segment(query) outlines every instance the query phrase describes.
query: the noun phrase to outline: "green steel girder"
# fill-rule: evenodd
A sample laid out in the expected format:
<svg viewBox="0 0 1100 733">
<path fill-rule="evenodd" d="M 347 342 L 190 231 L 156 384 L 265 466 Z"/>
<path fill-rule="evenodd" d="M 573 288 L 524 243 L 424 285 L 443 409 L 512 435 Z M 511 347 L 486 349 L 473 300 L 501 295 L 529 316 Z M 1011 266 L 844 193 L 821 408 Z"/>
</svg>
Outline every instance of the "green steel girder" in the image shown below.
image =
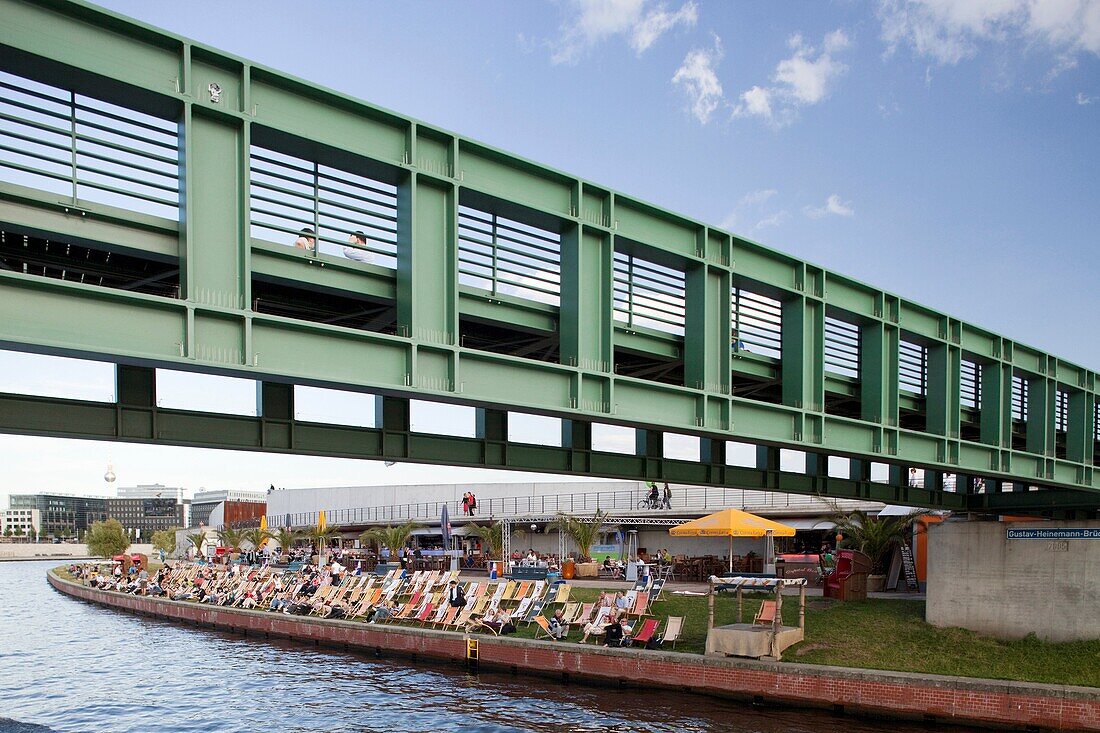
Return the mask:
<svg viewBox="0 0 1100 733">
<path fill-rule="evenodd" d="M 739 487 L 842 499 L 858 499 L 962 511 L 1015 512 L 1054 515 L 1064 511 L 1096 512 L 1100 507 L 1095 493 L 1065 490 L 972 495 L 870 482 L 865 474 L 846 479 L 827 476 L 827 455 L 811 455 L 807 474 L 779 471 L 777 449 L 762 448 L 757 468 L 725 466 L 719 442 L 707 461 L 693 462 L 661 457 L 661 432 L 642 431 L 636 456 L 592 451 L 590 423 L 566 421 L 564 448 L 516 443 L 507 440 L 507 412 L 489 409 L 479 410 L 476 438 L 464 438 L 411 432 L 408 399 L 380 398 L 377 429 L 294 421 L 293 390 L 289 384 L 263 383 L 259 399 L 262 417 L 252 417 L 163 409 L 155 405 L 155 370 L 146 367 L 119 367 L 118 403 L 101 403 L 0 393 L 0 431 L 17 434 L 352 458 L 387 460 L 587 475 L 636 480 L 656 477 L 676 483 Z"/>
<path fill-rule="evenodd" d="M 859 282 L 614 191 L 80 2 L 65 0 L 0 0 L 0 68 L 177 121 L 181 132 L 181 219 L 179 223 L 88 202 L 66 202 L 24 187 L 0 185 L 0 220 L 16 227 L 180 257 L 183 294 L 178 301 L 0 272 L 0 344 L 7 348 L 100 358 L 122 364 L 153 365 L 408 396 L 637 426 L 646 432 L 689 432 L 717 445 L 728 438 L 906 466 L 1079 490 L 1100 490 L 1093 454 L 1096 373 Z M 254 137 L 304 155 L 314 148 L 362 162 L 398 187 L 398 269 L 393 273 L 251 240 L 249 224 L 249 146 Z M 561 308 L 508 302 L 457 286 L 457 209 L 459 201 L 486 202 L 504 215 L 521 216 L 561 234 Z M 613 317 L 613 252 L 625 242 L 649 248 L 656 260 L 677 264 L 687 275 L 687 315 L 684 339 L 617 327 Z M 396 302 L 399 331 L 396 337 L 254 313 L 250 308 L 253 277 L 323 290 L 355 292 Z M 733 282 L 750 283 L 783 301 L 782 360 L 777 366 L 759 358 L 731 359 L 729 288 Z M 559 333 L 560 365 L 466 349 L 458 342 L 459 316 L 466 314 Z M 897 366 L 901 330 L 930 350 L 925 431 L 901 429 L 898 411 L 914 399 L 899 392 Z M 860 379 L 852 385 L 823 370 L 825 311 L 840 311 L 859 326 L 863 345 Z M 683 388 L 615 374 L 616 346 L 684 360 Z M 982 364 L 981 440 L 960 439 L 960 361 L 965 358 Z M 730 372 L 768 376 L 781 375 L 781 405 L 731 396 Z M 1012 449 L 1011 381 L 1014 370 L 1026 374 L 1030 387 L 1026 450 Z M 1058 388 L 1070 392 L 1066 457 L 1056 456 L 1053 406 Z M 861 402 L 858 420 L 826 413 L 825 394 L 846 391 Z M 219 102 L 204 92 L 211 82 L 223 88 Z M 711 466 L 708 471 L 734 476 L 729 467 Z"/>
</svg>

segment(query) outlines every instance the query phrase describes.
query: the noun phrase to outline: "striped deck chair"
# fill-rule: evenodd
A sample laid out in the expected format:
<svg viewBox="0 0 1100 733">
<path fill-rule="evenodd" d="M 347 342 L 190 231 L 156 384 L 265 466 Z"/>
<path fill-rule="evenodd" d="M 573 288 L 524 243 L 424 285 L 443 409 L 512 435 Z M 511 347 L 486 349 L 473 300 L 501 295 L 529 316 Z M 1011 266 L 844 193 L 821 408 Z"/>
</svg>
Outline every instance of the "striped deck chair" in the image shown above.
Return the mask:
<svg viewBox="0 0 1100 733">
<path fill-rule="evenodd" d="M 437 617 L 432 624 L 434 626 L 438 625 L 444 628 L 451 625 L 461 609 L 457 607 L 452 607 L 445 605 L 441 605 L 440 607 L 443 612 L 441 616 Z"/>
<path fill-rule="evenodd" d="M 430 617 L 434 607 L 432 603 L 429 602 L 424 604 L 414 618 L 414 620 L 422 625 L 428 623 L 428 618 Z"/>
<path fill-rule="evenodd" d="M 456 629 L 461 629 L 467 624 L 468 624 L 473 615 L 473 609 L 467 607 L 460 610 L 460 611 L 455 617 L 452 626 Z"/>
<path fill-rule="evenodd" d="M 544 600 L 536 600 L 532 602 L 526 616 L 523 617 L 523 621 L 529 625 L 535 622 L 535 618 L 540 615 L 545 605 Z"/>
<path fill-rule="evenodd" d="M 637 594 L 634 605 L 624 613 L 628 616 L 636 616 L 640 618 L 649 615 L 649 592 L 641 592 Z"/>
<path fill-rule="evenodd" d="M 595 603 L 584 603 L 576 617 L 569 622 L 572 625 L 578 625 L 582 626 L 590 622 L 591 622 L 593 612 L 595 607 Z"/>
<path fill-rule="evenodd" d="M 568 625 L 573 623 L 574 619 L 581 613 L 581 604 L 576 602 L 565 603 L 563 611 L 563 622 Z"/>
</svg>

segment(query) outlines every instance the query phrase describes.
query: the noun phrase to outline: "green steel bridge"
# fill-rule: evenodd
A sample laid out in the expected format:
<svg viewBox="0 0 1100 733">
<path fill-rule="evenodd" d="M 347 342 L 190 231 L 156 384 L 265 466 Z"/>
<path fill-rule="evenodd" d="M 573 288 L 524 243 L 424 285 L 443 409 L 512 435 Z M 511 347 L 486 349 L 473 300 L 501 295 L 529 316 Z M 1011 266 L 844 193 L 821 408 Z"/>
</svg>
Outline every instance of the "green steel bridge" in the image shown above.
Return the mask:
<svg viewBox="0 0 1100 733">
<path fill-rule="evenodd" d="M 0 427 L 2 432 L 581 474 L 866 499 L 961 511 L 1087 518 L 1100 509 L 1100 428 L 1097 373 L 887 292 L 619 192 L 80 2 L 61 0 L 0 0 L 0 349 L 101 360 L 117 365 L 117 396 L 113 404 L 2 393 Z M 256 379 L 260 409 L 255 417 L 157 407 L 157 367 Z M 295 419 L 295 385 L 377 394 L 377 427 L 357 428 Z M 477 436 L 463 438 L 413 432 L 410 398 L 477 407 Z M 509 440 L 509 414 L 530 413 L 561 418 L 561 445 L 530 445 Z M 636 427 L 637 449 L 629 455 L 592 449 L 595 423 Z M 695 436 L 699 447 L 695 461 L 666 457 L 669 434 Z M 732 465 L 730 443 L 754 445 L 752 465 Z M 780 470 L 781 450 L 804 452 L 805 470 Z M 889 465 L 889 480 L 870 480 L 875 464 Z M 830 458 L 845 458 L 843 476 L 830 469 Z"/>
</svg>

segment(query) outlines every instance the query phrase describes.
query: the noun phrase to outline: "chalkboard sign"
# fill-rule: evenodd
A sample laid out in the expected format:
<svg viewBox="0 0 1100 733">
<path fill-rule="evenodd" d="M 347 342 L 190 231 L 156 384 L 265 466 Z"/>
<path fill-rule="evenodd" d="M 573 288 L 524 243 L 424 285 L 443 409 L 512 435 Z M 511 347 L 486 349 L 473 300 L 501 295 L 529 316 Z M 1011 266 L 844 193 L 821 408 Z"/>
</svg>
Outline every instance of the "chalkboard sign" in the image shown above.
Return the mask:
<svg viewBox="0 0 1100 733">
<path fill-rule="evenodd" d="M 900 545 L 902 561 L 902 567 L 904 571 L 907 586 L 908 590 L 913 591 L 919 590 L 919 586 L 915 566 L 913 555 L 911 549 L 907 543 L 903 542 Z"/>
</svg>

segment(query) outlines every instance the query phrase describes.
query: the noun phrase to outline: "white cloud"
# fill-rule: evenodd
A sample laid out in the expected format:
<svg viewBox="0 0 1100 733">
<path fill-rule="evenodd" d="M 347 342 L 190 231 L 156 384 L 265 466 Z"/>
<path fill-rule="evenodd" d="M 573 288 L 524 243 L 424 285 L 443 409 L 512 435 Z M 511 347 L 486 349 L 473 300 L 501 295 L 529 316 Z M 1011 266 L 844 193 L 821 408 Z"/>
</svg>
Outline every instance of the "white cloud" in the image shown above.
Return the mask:
<svg viewBox="0 0 1100 733">
<path fill-rule="evenodd" d="M 723 55 L 720 39 L 715 35 L 713 49 L 695 49 L 689 52 L 672 78 L 673 84 L 683 87 L 690 101 L 692 113 L 699 122 L 705 125 L 724 100 L 724 92 L 714 68 Z"/>
<path fill-rule="evenodd" d="M 779 193 L 776 189 L 760 189 L 746 194 L 739 203 L 743 206 L 758 205 L 765 202 Z"/>
<path fill-rule="evenodd" d="M 788 43 L 793 52 L 792 56 L 779 62 L 772 78 L 774 85 L 767 87 L 756 85 L 741 93 L 733 111 L 735 116 L 748 117 L 759 117 L 779 126 L 792 122 L 799 107 L 818 104 L 829 96 L 838 78 L 848 70 L 847 65 L 836 59 L 834 55 L 847 49 L 852 43 L 841 28 L 825 35 L 820 50 L 808 44 L 799 33 L 790 37 Z"/>
<path fill-rule="evenodd" d="M 776 227 L 782 224 L 787 219 L 788 215 L 785 209 L 784 211 L 780 211 L 758 221 L 754 227 L 755 230 L 759 230 L 772 227 Z"/>
<path fill-rule="evenodd" d="M 1077 104 L 1082 106 L 1091 104 L 1097 99 L 1094 97 L 1088 96 L 1082 92 L 1078 92 L 1076 99 Z"/>
<path fill-rule="evenodd" d="M 759 189 L 750 192 L 743 196 L 730 213 L 719 223 L 722 229 L 732 230 L 747 211 L 755 212 L 758 216 L 763 204 L 764 204 L 778 194 L 777 189 Z"/>
<path fill-rule="evenodd" d="M 1029 44 L 1040 43 L 1063 55 L 1086 52 L 1100 55 L 1100 0 L 881 0 L 878 11 L 882 38 L 887 45 L 887 53 L 893 53 L 900 46 L 908 46 L 919 56 L 929 57 L 942 65 L 950 65 L 975 55 L 981 42 L 1003 43 L 1019 39 Z"/>
<path fill-rule="evenodd" d="M 827 199 L 824 205 L 820 207 L 811 207 L 807 206 L 803 210 L 806 215 L 815 219 L 830 215 L 849 217 L 854 216 L 854 210 L 851 206 L 850 202 L 842 202 L 838 194 L 832 194 Z"/>
<path fill-rule="evenodd" d="M 649 48 L 664 34 L 677 26 L 693 26 L 697 22 L 698 10 L 694 0 L 689 0 L 677 10 L 671 12 L 663 3 L 650 8 L 650 0 L 572 0 L 568 3 L 571 18 L 563 24 L 561 38 L 552 44 L 553 51 L 551 59 L 554 64 L 575 63 L 591 48 L 603 41 L 616 36 L 625 36 L 636 53 L 641 54 Z"/>
<path fill-rule="evenodd" d="M 669 12 L 662 5 L 650 12 L 637 24 L 633 28 L 630 41 L 631 46 L 637 53 L 641 53 L 648 49 L 664 33 L 678 25 L 694 26 L 698 18 L 698 10 L 694 2 L 687 2 L 677 11 Z"/>
</svg>

